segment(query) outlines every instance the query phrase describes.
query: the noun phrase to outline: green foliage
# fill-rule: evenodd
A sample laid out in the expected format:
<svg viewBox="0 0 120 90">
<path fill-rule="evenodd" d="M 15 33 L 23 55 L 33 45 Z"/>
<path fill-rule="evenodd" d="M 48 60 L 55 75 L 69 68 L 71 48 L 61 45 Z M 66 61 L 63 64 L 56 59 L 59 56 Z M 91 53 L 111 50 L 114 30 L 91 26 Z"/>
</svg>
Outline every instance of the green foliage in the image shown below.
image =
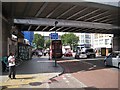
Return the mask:
<svg viewBox="0 0 120 90">
<path fill-rule="evenodd" d="M 41 34 L 34 34 L 34 37 L 33 44 L 34 42 L 37 48 L 43 48 L 44 46 L 44 41 L 45 43 L 44 38 L 45 37 L 41 35 Z"/>
<path fill-rule="evenodd" d="M 72 49 L 73 48 L 75 47 L 73 46 L 76 46 L 79 40 L 79 37 L 72 33 L 68 33 L 70 34 L 65 34 L 61 36 L 62 44 L 65 45 L 70 45 Z"/>
<path fill-rule="evenodd" d="M 47 40 L 45 41 L 46 47 L 47 48 L 49 48 L 51 40 Z"/>
</svg>

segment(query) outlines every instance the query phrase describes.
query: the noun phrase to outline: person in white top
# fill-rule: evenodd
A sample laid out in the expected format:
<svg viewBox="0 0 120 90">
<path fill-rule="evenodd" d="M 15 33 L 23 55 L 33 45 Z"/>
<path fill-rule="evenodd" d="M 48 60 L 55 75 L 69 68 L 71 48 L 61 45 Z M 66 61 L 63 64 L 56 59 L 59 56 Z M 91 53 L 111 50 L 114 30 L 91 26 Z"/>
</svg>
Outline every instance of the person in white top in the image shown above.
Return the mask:
<svg viewBox="0 0 120 90">
<path fill-rule="evenodd" d="M 9 69 L 9 77 L 10 79 L 12 74 L 13 75 L 13 79 L 17 79 L 15 77 L 16 72 L 15 67 L 15 58 L 13 53 L 10 53 L 9 58 L 8 56 Z"/>
</svg>

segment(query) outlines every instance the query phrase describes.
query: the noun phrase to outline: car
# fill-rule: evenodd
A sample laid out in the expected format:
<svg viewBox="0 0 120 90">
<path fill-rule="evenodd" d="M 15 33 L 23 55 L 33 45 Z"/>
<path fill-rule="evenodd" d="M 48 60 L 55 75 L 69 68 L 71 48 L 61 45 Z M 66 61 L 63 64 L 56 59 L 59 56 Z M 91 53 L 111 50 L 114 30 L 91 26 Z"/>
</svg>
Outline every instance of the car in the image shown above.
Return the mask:
<svg viewBox="0 0 120 90">
<path fill-rule="evenodd" d="M 38 58 L 39 57 L 41 57 L 43 55 L 42 51 L 37 51 Z"/>
<path fill-rule="evenodd" d="M 44 54 L 43 53 L 42 50 L 35 50 L 32 52 L 32 56 L 35 56 L 33 55 L 40 57 Z"/>
<path fill-rule="evenodd" d="M 80 52 L 75 54 L 75 59 L 83 58 L 87 58 L 87 56 L 85 52 Z"/>
<path fill-rule="evenodd" d="M 83 48 L 82 47 L 81 52 L 84 52 L 87 56 L 87 58 L 95 58 L 96 56 L 95 50 L 92 48 Z"/>
<path fill-rule="evenodd" d="M 66 51 L 64 54 L 65 57 L 72 57 L 73 55 L 71 51 Z"/>
<path fill-rule="evenodd" d="M 115 51 L 109 54 L 109 55 L 104 58 L 104 65 L 107 66 L 114 66 L 119 68 L 120 70 L 120 51 Z"/>
<path fill-rule="evenodd" d="M 77 48 L 75 56 L 76 59 L 81 58 L 95 58 L 96 56 L 95 50 L 92 48 L 80 48 L 82 49 L 78 48 Z"/>
</svg>

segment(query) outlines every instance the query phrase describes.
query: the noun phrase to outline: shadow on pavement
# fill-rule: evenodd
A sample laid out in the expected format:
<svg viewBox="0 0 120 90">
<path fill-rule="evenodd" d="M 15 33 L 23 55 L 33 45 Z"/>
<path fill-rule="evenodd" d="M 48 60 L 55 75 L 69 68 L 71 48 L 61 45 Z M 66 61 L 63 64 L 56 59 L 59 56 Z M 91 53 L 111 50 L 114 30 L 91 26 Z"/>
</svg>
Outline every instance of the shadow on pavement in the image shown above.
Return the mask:
<svg viewBox="0 0 120 90">
<path fill-rule="evenodd" d="M 74 73 L 80 71 L 89 71 L 94 70 L 105 69 L 106 68 L 104 65 L 104 64 L 103 60 L 82 60 L 81 58 L 81 61 L 76 61 L 72 60 L 74 61 L 70 60 L 59 60 L 58 63 L 65 69 L 64 72 L 65 73 Z M 107 68 L 111 68 L 109 67 L 107 67 Z"/>
<path fill-rule="evenodd" d="M 54 67 L 54 61 L 52 60 L 48 60 L 48 58 L 46 57 L 42 57 L 38 58 L 34 58 L 31 60 L 25 61 L 24 60 L 22 64 L 16 67 L 16 71 L 17 75 L 22 74 L 31 74 L 46 73 L 59 73 L 63 71 L 63 70 L 60 66 Z M 4 72 L 1 74 L 6 75 L 8 74 L 8 72 Z"/>
</svg>

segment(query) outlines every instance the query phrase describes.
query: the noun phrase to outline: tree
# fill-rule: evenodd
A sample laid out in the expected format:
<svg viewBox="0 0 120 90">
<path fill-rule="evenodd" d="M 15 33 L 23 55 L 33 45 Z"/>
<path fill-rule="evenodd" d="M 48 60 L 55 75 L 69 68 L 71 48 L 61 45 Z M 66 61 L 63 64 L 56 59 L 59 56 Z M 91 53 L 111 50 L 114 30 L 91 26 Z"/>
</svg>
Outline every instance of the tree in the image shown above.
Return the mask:
<svg viewBox="0 0 120 90">
<path fill-rule="evenodd" d="M 37 48 L 43 48 L 44 46 L 44 41 L 45 43 L 44 38 L 45 37 L 41 35 L 41 34 L 34 34 L 34 37 L 33 44 L 34 42 Z"/>
<path fill-rule="evenodd" d="M 63 45 L 70 45 L 70 46 L 73 50 L 73 47 L 77 45 L 79 40 L 79 37 L 72 33 L 68 33 L 70 34 L 65 34 L 61 36 L 61 38 Z"/>
<path fill-rule="evenodd" d="M 46 47 L 47 48 L 49 48 L 51 41 L 52 40 L 47 40 L 45 41 Z"/>
</svg>

